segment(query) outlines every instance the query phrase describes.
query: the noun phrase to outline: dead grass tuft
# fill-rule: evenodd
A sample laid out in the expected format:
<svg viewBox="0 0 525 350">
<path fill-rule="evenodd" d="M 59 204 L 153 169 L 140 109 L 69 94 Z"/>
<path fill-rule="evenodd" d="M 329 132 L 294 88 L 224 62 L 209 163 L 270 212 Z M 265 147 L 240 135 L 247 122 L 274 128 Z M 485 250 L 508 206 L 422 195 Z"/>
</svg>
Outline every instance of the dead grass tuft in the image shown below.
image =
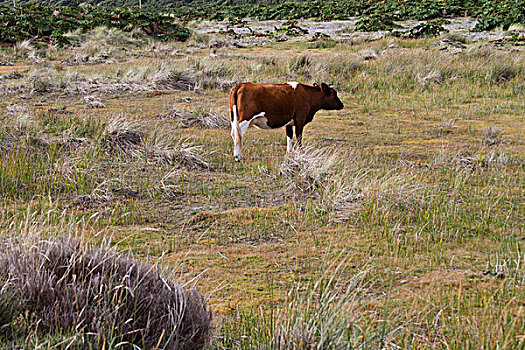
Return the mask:
<svg viewBox="0 0 525 350">
<path fill-rule="evenodd" d="M 103 148 L 112 154 L 120 155 L 137 156 L 140 147 L 146 135 L 146 132 L 141 124 L 133 121 L 127 120 L 121 117 L 118 117 L 109 122 L 102 136 L 101 140 Z"/>
<path fill-rule="evenodd" d="M 165 131 L 148 133 L 142 125 L 136 122 L 119 117 L 111 121 L 106 128 L 101 139 L 102 147 L 108 151 L 108 153 L 117 155 L 143 159 L 147 162 L 155 162 L 172 166 L 183 167 L 193 169 L 210 170 L 214 170 L 213 166 L 204 159 L 202 148 L 186 140 L 173 140 Z"/>
<path fill-rule="evenodd" d="M 418 77 L 417 82 L 421 85 L 429 84 L 432 85 L 436 85 L 441 84 L 444 80 L 444 78 L 439 71 L 431 71 L 426 75 L 422 77 Z"/>
<path fill-rule="evenodd" d="M 63 238 L 48 240 L 33 235 L 22 238 L 4 238 L 0 246 L 0 277 L 2 281 L 1 296 L 14 295 L 18 304 L 17 311 L 32 323 L 39 334 L 60 334 L 72 331 L 82 333 L 103 348 L 114 341 L 146 348 L 161 347 L 165 349 L 202 349 L 208 343 L 211 315 L 202 297 L 194 290 L 187 289 L 159 274 L 155 267 L 121 255 L 105 246 L 100 248 L 91 247 L 78 240 Z M 0 298 L 2 308 L 6 309 L 5 298 Z"/>
<path fill-rule="evenodd" d="M 280 172 L 284 177 L 288 179 L 288 187 L 293 190 L 302 193 L 312 194 L 317 193 L 325 187 L 324 184 L 334 173 L 334 169 L 338 162 L 338 155 L 332 152 L 327 148 L 316 149 L 310 146 L 302 149 L 296 149 L 286 154 L 284 161 L 279 167 Z"/>
<path fill-rule="evenodd" d="M 191 127 L 195 127 L 205 129 L 224 129 L 229 127 L 229 118 L 225 115 L 218 112 L 210 111 L 199 109 L 191 111 L 187 110 L 179 111 L 172 109 L 166 114 L 157 116 L 160 119 L 171 119 L 179 121 L 182 127 L 186 128 Z"/>
<path fill-rule="evenodd" d="M 339 154 L 327 148 L 317 148 L 309 146 L 302 149 L 295 149 L 291 152 L 287 153 L 284 161 L 279 167 L 280 173 L 285 179 L 287 192 L 300 194 L 309 198 L 317 199 L 321 209 L 334 212 L 344 212 L 362 196 L 361 190 L 357 184 L 350 182 L 350 179 Z M 360 175 L 355 174 L 354 180 L 359 178 Z"/>
<path fill-rule="evenodd" d="M 202 146 L 195 145 L 191 142 L 187 140 L 173 140 L 168 136 L 160 134 L 153 134 L 148 139 L 146 149 L 148 153 L 148 158 L 158 162 L 173 166 L 202 170 L 214 170 L 214 167 L 204 159 L 203 150 Z"/>
<path fill-rule="evenodd" d="M 501 130 L 492 126 L 491 126 L 484 128 L 483 132 L 482 143 L 488 146 L 493 146 L 498 144 L 502 142 L 501 138 L 505 133 Z"/>
<path fill-rule="evenodd" d="M 105 106 L 101 100 L 94 96 L 90 95 L 88 96 L 84 96 L 83 101 L 84 99 L 85 107 L 87 108 L 91 108 L 89 109 L 96 108 L 105 108 Z"/>
<path fill-rule="evenodd" d="M 35 50 L 34 46 L 32 44 L 32 40 L 24 40 L 24 41 L 16 43 L 14 47 L 14 50 L 15 56 L 19 57 L 21 56 L 25 56 L 34 52 Z"/>
</svg>

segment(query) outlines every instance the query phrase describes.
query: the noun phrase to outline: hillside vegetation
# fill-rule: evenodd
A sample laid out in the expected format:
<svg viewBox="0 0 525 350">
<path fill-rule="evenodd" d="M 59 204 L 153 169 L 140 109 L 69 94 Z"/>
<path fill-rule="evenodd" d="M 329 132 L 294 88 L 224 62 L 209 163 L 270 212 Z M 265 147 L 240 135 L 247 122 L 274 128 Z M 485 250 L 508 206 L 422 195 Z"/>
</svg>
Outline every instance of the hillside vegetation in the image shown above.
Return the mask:
<svg viewBox="0 0 525 350">
<path fill-rule="evenodd" d="M 187 28 L 183 27 L 176 19 L 158 12 L 143 11 L 121 8 L 110 8 L 83 6 L 61 7 L 54 8 L 41 5 L 28 5 L 14 8 L 12 7 L 0 6 L 0 42 L 10 44 L 30 39 L 41 41 L 49 41 L 62 46 L 71 44 L 66 34 L 74 31 L 85 32 L 98 27 L 116 28 L 128 32 L 139 31 L 155 39 L 166 41 L 171 40 L 185 41 L 190 34 Z"/>
<path fill-rule="evenodd" d="M 366 30 L 381 30 L 393 28 L 393 21 L 410 20 L 425 20 L 458 16 L 472 16 L 480 20 L 474 30 L 491 30 L 496 28 L 507 29 L 513 24 L 525 24 L 525 7 L 522 0 L 469 0 L 465 1 L 451 0 L 444 1 L 428 0 L 421 1 L 409 0 L 356 0 L 326 1 L 317 0 L 313 1 L 257 2 L 248 6 L 243 2 L 228 3 L 212 2 L 144 2 L 144 8 L 168 13 L 184 21 L 205 19 L 212 20 L 228 20 L 235 23 L 247 18 L 253 18 L 261 20 L 294 19 L 340 20 L 352 17 L 362 17 L 362 20 L 368 23 Z M 82 2 L 84 10 L 80 11 L 76 8 L 76 3 L 70 8 L 71 2 L 55 3 L 37 2 L 46 8 L 67 5 L 59 17 L 67 16 L 72 12 L 83 17 L 93 17 L 92 12 L 97 16 L 108 17 L 108 14 L 101 14 L 104 8 L 122 7 L 128 9 L 133 8 L 137 9 L 138 1 L 106 1 L 98 2 Z M 37 22 L 42 15 L 53 22 L 53 18 L 43 12 L 42 8 L 34 7 L 25 8 L 23 2 L 18 5 L 23 5 L 17 12 L 7 1 L 1 9 L 3 15 L 0 19 L 1 27 L 12 26 L 13 22 Z M 143 26 L 132 20 L 125 25 Z M 63 31 L 61 23 L 57 23 L 55 31 Z M 81 22 L 74 24 L 83 29 L 89 29 Z"/>
</svg>

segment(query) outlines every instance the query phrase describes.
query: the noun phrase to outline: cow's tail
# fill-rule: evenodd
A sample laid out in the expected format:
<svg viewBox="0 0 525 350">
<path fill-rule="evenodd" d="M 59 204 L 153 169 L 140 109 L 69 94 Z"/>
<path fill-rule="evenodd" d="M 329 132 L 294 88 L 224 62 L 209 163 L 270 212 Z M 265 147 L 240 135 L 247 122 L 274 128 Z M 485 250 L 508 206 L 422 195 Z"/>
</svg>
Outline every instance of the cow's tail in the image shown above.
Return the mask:
<svg viewBox="0 0 525 350">
<path fill-rule="evenodd" d="M 242 156 L 241 151 L 241 134 L 239 122 L 238 108 L 238 104 L 237 97 L 238 91 L 241 86 L 242 85 L 238 84 L 230 90 L 230 111 L 231 125 L 232 131 L 231 129 L 231 134 L 234 144 L 234 156 L 236 160 L 240 160 Z"/>
<path fill-rule="evenodd" d="M 237 93 L 240 87 L 240 83 L 230 90 L 230 96 L 229 94 L 230 100 L 230 115 L 232 124 L 235 120 L 236 115 L 237 116 L 237 120 L 238 122 L 237 102 Z"/>
</svg>

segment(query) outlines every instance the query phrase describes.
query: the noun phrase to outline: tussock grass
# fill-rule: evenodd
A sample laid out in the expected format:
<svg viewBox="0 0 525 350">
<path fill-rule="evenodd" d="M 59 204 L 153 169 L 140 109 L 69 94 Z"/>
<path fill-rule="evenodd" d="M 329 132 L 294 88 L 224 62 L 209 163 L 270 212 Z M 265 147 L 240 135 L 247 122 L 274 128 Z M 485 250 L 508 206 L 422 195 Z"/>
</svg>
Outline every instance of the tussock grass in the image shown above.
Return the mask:
<svg viewBox="0 0 525 350">
<path fill-rule="evenodd" d="M 203 146 L 194 145 L 192 142 L 185 140 L 174 140 L 165 134 L 155 133 L 146 142 L 145 149 L 148 153 L 147 157 L 161 163 L 164 163 L 168 165 L 182 167 L 192 169 L 211 170 L 215 169 L 205 159 L 203 155 Z"/>
<path fill-rule="evenodd" d="M 339 154 L 327 148 L 316 148 L 311 145 L 302 149 L 298 149 L 286 154 L 284 162 L 279 166 L 280 173 L 284 178 L 287 193 L 297 193 L 317 203 L 320 209 L 338 215 L 343 214 L 347 215 L 349 210 L 356 210 L 357 204 L 372 203 L 380 206 L 382 210 L 387 211 L 389 206 L 412 206 L 414 201 L 418 202 L 424 199 L 422 192 L 424 187 L 415 179 L 400 175 L 396 175 L 394 171 L 385 173 L 373 172 L 362 163 L 355 156 Z"/>
<path fill-rule="evenodd" d="M 187 44 L 189 47 L 208 48 L 215 48 L 213 49 L 222 48 L 235 47 L 236 43 L 234 39 L 227 36 L 212 35 L 208 34 L 193 32 L 189 39 L 188 38 Z"/>
<path fill-rule="evenodd" d="M 101 100 L 94 96 L 90 95 L 88 96 L 84 96 L 85 107 L 88 108 L 104 108 L 105 106 Z"/>
<path fill-rule="evenodd" d="M 485 145 L 489 146 L 493 146 L 498 144 L 501 142 L 501 138 L 505 133 L 501 130 L 492 126 L 483 129 L 483 135 L 482 140 Z"/>
<path fill-rule="evenodd" d="M 146 132 L 143 125 L 133 121 L 128 120 L 122 117 L 118 117 L 110 121 L 107 126 L 101 139 L 102 145 L 108 152 L 118 155 L 124 155 L 137 156 L 139 152 L 142 143 L 146 135 Z"/>
<path fill-rule="evenodd" d="M 31 128 L 34 121 L 34 117 L 27 107 L 18 105 L 9 105 L 6 109 L 6 113 L 8 120 L 8 125 L 11 125 L 16 130 L 20 132 Z"/>
<path fill-rule="evenodd" d="M 395 44 L 403 42 L 390 40 L 368 45 L 363 50 L 341 44 L 340 48 L 346 54 L 335 53 L 323 58 L 313 54 L 303 54 L 290 57 L 271 58 L 268 65 L 267 58 L 245 56 L 232 65 L 232 56 L 221 53 L 206 57 L 196 57 L 186 60 L 167 58 L 161 63 L 149 63 L 138 66 L 123 66 L 101 70 L 96 73 L 69 69 L 62 71 L 51 68 L 38 68 L 29 72 L 29 76 L 9 88 L 3 88 L 3 93 L 9 95 L 16 92 L 25 91 L 41 94 L 50 93 L 80 94 L 109 93 L 114 94 L 155 90 L 211 90 L 226 91 L 232 86 L 241 81 L 281 82 L 285 79 L 305 82 L 320 81 L 330 82 L 341 90 L 362 91 L 376 91 L 380 93 L 410 93 L 414 91 L 433 91 L 437 89 L 453 89 L 466 83 L 477 89 L 489 89 L 493 86 L 500 89 L 512 87 L 515 94 L 519 94 L 524 78 L 523 63 L 517 54 L 506 54 L 490 45 L 472 44 L 458 53 L 450 53 L 433 47 L 427 51 L 425 47 L 405 48 Z"/>
<path fill-rule="evenodd" d="M 183 110 L 179 111 L 175 109 L 170 110 L 167 114 L 162 114 L 157 117 L 160 119 L 172 119 L 180 122 L 181 126 L 185 128 L 194 127 L 205 129 L 226 129 L 231 125 L 228 117 L 220 112 L 216 111 L 208 111 L 200 108 L 195 110 Z"/>
<path fill-rule="evenodd" d="M 159 274 L 154 267 L 119 254 L 107 247 L 96 248 L 88 246 L 78 240 L 66 238 L 45 239 L 30 235 L 25 237 L 4 237 L 0 246 L 0 278 L 2 284 L 0 301 L 5 312 L 3 323 L 5 333 L 5 327 L 15 327 L 15 322 L 21 322 L 35 329 L 40 334 L 66 334 L 70 332 L 81 333 L 90 346 L 103 347 L 129 344 L 145 348 L 160 347 L 167 349 L 202 349 L 208 341 L 211 315 L 202 297 L 196 291 L 182 287 Z M 13 308 L 23 319 L 16 317 Z M 21 333 L 14 337 L 24 337 Z"/>
<path fill-rule="evenodd" d="M 72 46 L 80 46 L 82 51 L 90 51 L 90 49 L 101 50 L 109 48 L 128 47 L 139 47 L 145 45 L 147 42 L 146 35 L 139 29 L 135 29 L 130 32 L 125 32 L 117 28 L 110 28 L 103 26 L 101 26 L 87 32 L 83 32 L 79 30 L 65 34 L 64 37 L 67 38 Z"/>
<path fill-rule="evenodd" d="M 503 84 L 508 82 L 515 78 L 518 74 L 523 73 L 523 67 L 521 67 L 522 73 L 519 68 L 514 65 L 507 63 L 501 63 L 491 66 L 486 74 L 485 79 L 489 84 Z"/>
<path fill-rule="evenodd" d="M 311 194 L 321 194 L 325 186 L 325 182 L 329 180 L 334 173 L 339 159 L 338 155 L 327 148 L 321 148 L 317 149 L 311 146 L 300 149 L 295 149 L 291 152 L 287 153 L 283 162 L 279 167 L 280 172 L 288 181 L 288 188 L 302 193 Z"/>
<path fill-rule="evenodd" d="M 128 157 L 136 159 L 142 159 L 148 162 L 158 162 L 173 166 L 200 169 L 213 170 L 213 167 L 204 159 L 202 148 L 184 140 L 177 139 L 175 140 L 166 133 L 154 132 L 148 133 L 142 124 L 119 117 L 110 121 L 107 126 L 101 139 L 101 146 L 111 154 Z"/>
<path fill-rule="evenodd" d="M 19 57 L 26 56 L 29 54 L 33 53 L 35 49 L 33 45 L 31 40 L 24 40 L 26 41 L 19 42 L 14 45 L 14 53 L 15 57 Z"/>
</svg>

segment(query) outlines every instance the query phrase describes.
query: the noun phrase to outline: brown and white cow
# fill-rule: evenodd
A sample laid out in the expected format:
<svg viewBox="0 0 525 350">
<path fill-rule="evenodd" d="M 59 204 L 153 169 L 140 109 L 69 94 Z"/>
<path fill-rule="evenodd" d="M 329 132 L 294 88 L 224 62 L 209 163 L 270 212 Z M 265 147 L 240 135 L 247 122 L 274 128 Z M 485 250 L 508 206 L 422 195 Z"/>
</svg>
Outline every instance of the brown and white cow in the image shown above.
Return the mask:
<svg viewBox="0 0 525 350">
<path fill-rule="evenodd" d="M 293 147 L 293 125 L 295 130 L 298 146 L 301 147 L 303 127 L 312 120 L 314 115 L 319 109 L 332 110 L 339 110 L 343 109 L 343 104 L 337 96 L 337 92 L 327 84 L 323 83 L 319 86 L 312 86 L 295 82 L 291 82 L 284 84 L 262 84 L 249 82 L 239 84 L 232 88 L 230 93 L 231 134 L 234 144 L 234 156 L 236 161 L 240 161 L 242 157 L 241 146 L 242 139 L 250 125 L 262 129 L 273 129 L 285 126 L 287 138 L 287 152 L 291 151 Z"/>
</svg>

